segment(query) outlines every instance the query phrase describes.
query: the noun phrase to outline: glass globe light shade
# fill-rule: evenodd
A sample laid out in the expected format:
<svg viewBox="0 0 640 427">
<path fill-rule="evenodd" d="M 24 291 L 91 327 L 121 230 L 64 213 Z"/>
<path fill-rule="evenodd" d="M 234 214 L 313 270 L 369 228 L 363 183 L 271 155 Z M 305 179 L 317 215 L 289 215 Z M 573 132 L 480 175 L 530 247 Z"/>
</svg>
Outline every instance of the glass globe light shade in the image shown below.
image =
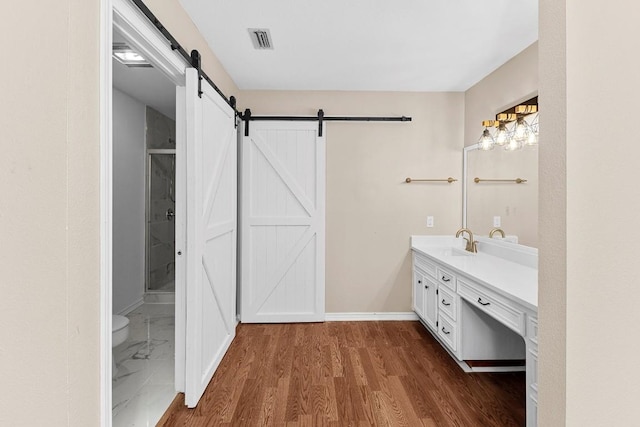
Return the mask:
<svg viewBox="0 0 640 427">
<path fill-rule="evenodd" d="M 509 134 L 507 129 L 504 123 L 500 123 L 496 134 L 494 140 L 495 138 L 495 144 L 500 146 L 504 146 L 509 140 Z"/>
<path fill-rule="evenodd" d="M 527 139 L 524 144 L 527 146 L 534 146 L 538 144 L 538 133 L 539 129 L 538 118 L 538 114 L 535 114 L 535 115 L 529 126 L 530 132 L 527 137 Z"/>
<path fill-rule="evenodd" d="M 513 134 L 512 139 L 517 141 L 520 145 L 527 141 L 529 136 L 532 132 L 529 126 L 523 117 L 518 117 L 515 125 Z"/>
<path fill-rule="evenodd" d="M 504 147 L 505 151 L 515 151 L 519 150 L 523 148 L 523 141 L 516 138 L 512 137 Z"/>
<path fill-rule="evenodd" d="M 480 149 L 487 151 L 491 150 L 494 148 L 495 142 L 493 136 L 492 136 L 487 128 L 485 128 L 479 141 L 478 145 Z"/>
</svg>

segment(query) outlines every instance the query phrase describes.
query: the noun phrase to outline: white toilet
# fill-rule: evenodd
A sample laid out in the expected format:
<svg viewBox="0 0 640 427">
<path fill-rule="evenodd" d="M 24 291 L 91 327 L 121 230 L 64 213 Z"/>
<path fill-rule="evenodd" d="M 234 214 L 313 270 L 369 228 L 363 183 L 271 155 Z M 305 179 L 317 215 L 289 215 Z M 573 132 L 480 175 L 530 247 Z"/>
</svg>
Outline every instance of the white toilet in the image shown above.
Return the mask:
<svg viewBox="0 0 640 427">
<path fill-rule="evenodd" d="M 119 315 L 112 315 L 112 348 L 114 348 L 121 344 L 125 342 L 129 335 L 129 320 L 127 317 Z M 117 369 L 115 361 L 115 356 L 112 350 L 112 378 L 115 378 L 117 373 Z"/>
</svg>

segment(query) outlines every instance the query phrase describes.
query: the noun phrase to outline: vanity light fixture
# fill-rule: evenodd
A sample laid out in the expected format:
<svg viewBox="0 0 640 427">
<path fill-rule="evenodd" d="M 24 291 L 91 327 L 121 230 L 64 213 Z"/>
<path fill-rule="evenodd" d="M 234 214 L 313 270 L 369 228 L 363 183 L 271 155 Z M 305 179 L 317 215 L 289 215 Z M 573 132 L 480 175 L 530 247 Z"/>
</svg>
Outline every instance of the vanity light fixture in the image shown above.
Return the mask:
<svg viewBox="0 0 640 427">
<path fill-rule="evenodd" d="M 506 151 L 516 151 L 526 147 L 534 146 L 538 144 L 538 112 L 537 105 L 519 105 L 512 109 L 513 113 L 501 113 L 496 116 L 496 120 L 486 120 L 481 123 L 485 128 L 478 143 L 478 148 L 487 151 L 492 149 L 496 146 L 503 146 Z M 492 135 L 489 129 L 491 127 L 497 127 L 496 133 Z M 531 125 L 527 120 L 531 120 Z"/>
</svg>

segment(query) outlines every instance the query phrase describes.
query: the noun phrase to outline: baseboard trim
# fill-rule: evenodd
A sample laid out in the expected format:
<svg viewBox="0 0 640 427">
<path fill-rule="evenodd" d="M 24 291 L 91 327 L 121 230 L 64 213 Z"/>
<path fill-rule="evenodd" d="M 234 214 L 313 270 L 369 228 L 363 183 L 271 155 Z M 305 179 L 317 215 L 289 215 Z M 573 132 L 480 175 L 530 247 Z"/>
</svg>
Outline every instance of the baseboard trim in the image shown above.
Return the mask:
<svg viewBox="0 0 640 427">
<path fill-rule="evenodd" d="M 134 310 L 139 307 L 144 303 L 144 300 L 141 296 L 141 298 L 119 312 L 118 314 L 121 315 L 125 316 Z"/>
<path fill-rule="evenodd" d="M 175 292 L 147 292 L 144 296 L 144 302 L 152 304 L 175 304 Z"/>
<path fill-rule="evenodd" d="M 347 312 L 343 313 L 325 313 L 325 321 L 412 321 L 419 320 L 415 312 Z"/>
</svg>

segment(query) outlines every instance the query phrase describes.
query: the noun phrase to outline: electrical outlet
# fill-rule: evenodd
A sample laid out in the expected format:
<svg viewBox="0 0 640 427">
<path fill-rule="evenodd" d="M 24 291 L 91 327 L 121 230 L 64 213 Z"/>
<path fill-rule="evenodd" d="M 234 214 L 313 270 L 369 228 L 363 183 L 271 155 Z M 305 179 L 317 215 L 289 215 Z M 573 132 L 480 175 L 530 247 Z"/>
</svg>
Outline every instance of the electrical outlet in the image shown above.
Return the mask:
<svg viewBox="0 0 640 427">
<path fill-rule="evenodd" d="M 428 216 L 427 219 L 427 227 L 429 228 L 433 228 L 434 226 L 434 217 L 432 216 Z"/>
<path fill-rule="evenodd" d="M 493 219 L 493 226 L 496 227 L 501 227 L 501 217 L 499 216 L 494 216 Z"/>
</svg>

